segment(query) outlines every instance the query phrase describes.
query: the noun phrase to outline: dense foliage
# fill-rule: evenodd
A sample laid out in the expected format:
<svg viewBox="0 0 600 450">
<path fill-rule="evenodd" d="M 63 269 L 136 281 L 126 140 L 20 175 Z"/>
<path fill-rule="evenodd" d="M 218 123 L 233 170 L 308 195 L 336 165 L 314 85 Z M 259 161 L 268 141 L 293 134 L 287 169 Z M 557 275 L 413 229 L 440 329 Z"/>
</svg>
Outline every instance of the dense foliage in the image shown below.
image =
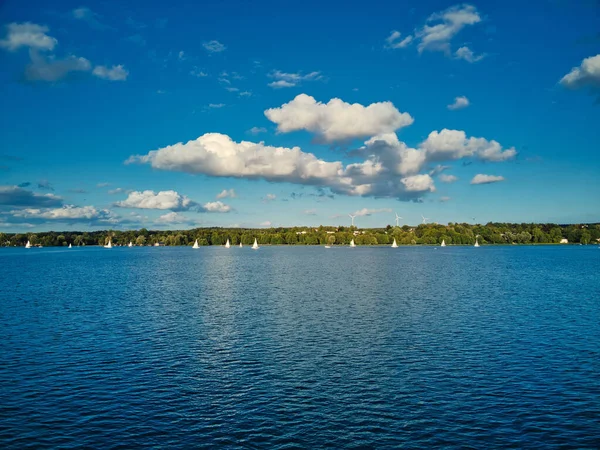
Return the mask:
<svg viewBox="0 0 600 450">
<path fill-rule="evenodd" d="M 87 245 L 104 245 L 111 238 L 113 245 L 125 245 L 131 241 L 137 246 L 160 244 L 171 246 L 190 245 L 197 239 L 200 245 L 223 245 L 228 238 L 233 246 L 241 242 L 245 245 L 251 245 L 256 237 L 260 245 L 322 245 L 326 244 L 347 245 L 353 238 L 357 245 L 390 245 L 395 237 L 398 245 L 439 244 L 444 240 L 449 245 L 473 245 L 477 236 L 479 244 L 537 244 L 560 243 L 562 239 L 567 239 L 569 243 L 597 243 L 600 238 L 600 224 L 574 224 L 570 225 L 489 223 L 485 225 L 449 223 L 448 225 L 428 224 L 412 227 L 408 226 L 364 229 L 353 227 L 331 227 L 321 226 L 317 228 L 305 227 L 258 229 L 228 228 L 201 228 L 171 231 L 142 229 L 126 231 L 110 230 L 83 232 L 45 232 L 16 234 L 0 233 L 0 246 L 24 246 L 28 239 L 32 245 L 51 246 L 66 246 L 71 242 L 74 246 Z"/>
</svg>

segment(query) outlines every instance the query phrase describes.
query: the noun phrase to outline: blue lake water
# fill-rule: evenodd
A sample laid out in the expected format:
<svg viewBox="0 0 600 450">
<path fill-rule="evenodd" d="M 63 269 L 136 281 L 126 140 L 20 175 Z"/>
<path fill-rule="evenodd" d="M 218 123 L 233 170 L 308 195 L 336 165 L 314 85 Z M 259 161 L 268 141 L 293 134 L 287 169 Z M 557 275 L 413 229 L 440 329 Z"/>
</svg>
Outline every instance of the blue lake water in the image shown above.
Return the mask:
<svg viewBox="0 0 600 450">
<path fill-rule="evenodd" d="M 345 447 L 600 448 L 600 249 L 590 246 L 498 247 L 431 247 L 372 248 L 266 247 L 254 252 L 249 248 L 146 248 L 0 249 L 0 447 L 4 449 L 41 448 L 184 448 L 199 447 L 286 448 Z"/>
</svg>

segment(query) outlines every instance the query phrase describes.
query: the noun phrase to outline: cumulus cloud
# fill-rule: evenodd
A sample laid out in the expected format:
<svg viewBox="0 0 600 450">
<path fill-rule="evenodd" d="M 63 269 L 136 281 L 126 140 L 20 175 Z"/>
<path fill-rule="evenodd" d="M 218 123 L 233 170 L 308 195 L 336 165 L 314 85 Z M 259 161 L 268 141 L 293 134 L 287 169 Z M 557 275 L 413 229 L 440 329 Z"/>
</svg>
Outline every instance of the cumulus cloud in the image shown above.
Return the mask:
<svg viewBox="0 0 600 450">
<path fill-rule="evenodd" d="M 156 219 L 155 223 L 160 224 L 178 224 L 185 223 L 189 220 L 186 217 L 179 213 L 175 212 L 170 212 L 160 216 Z"/>
<path fill-rule="evenodd" d="M 401 39 L 401 32 L 393 30 L 386 40 L 386 48 L 396 49 L 399 48 L 404 48 L 408 46 L 413 40 L 413 36 L 409 35 L 403 39 Z"/>
<path fill-rule="evenodd" d="M 216 197 L 217 199 L 228 198 L 234 198 L 238 196 L 233 188 L 232 189 L 226 190 L 226 189 L 220 192 Z"/>
<path fill-rule="evenodd" d="M 504 177 L 500 176 L 489 175 L 481 174 L 477 174 L 472 179 L 470 184 L 474 185 L 483 184 L 487 184 L 504 181 L 505 179 Z"/>
<path fill-rule="evenodd" d="M 462 59 L 468 62 L 473 63 L 479 61 L 485 57 L 485 54 L 475 55 L 473 51 L 467 46 L 463 46 L 456 50 L 455 55 L 455 59 Z"/>
<path fill-rule="evenodd" d="M 7 30 L 7 34 L 4 39 L 0 40 L 0 47 L 10 51 L 14 51 L 24 47 L 31 49 L 44 51 L 53 50 L 58 43 L 56 39 L 46 34 L 49 30 L 48 27 L 28 22 L 23 23 L 11 23 L 6 26 Z"/>
<path fill-rule="evenodd" d="M 268 119 L 276 124 L 278 132 L 283 133 L 300 130 L 304 130 L 314 133 L 319 141 L 326 142 L 341 141 L 387 133 L 412 124 L 414 120 L 408 113 L 402 113 L 390 102 L 383 102 L 375 103 L 365 106 L 357 103 L 353 104 L 347 103 L 336 97 L 325 104 L 317 101 L 311 96 L 304 94 L 300 94 L 291 101 L 279 107 L 266 110 L 265 115 Z"/>
<path fill-rule="evenodd" d="M 307 74 L 302 74 L 301 72 L 295 73 L 288 73 L 277 70 L 268 75 L 275 80 L 267 85 L 273 88 L 280 88 L 293 87 L 299 84 L 304 81 L 310 81 L 319 80 L 323 78 L 321 74 L 317 71 L 311 72 Z"/>
<path fill-rule="evenodd" d="M 446 107 L 450 110 L 455 110 L 462 109 L 468 107 L 470 103 L 467 97 L 465 96 L 457 96 L 459 97 L 455 97 L 454 102 Z"/>
<path fill-rule="evenodd" d="M 579 66 L 574 68 L 559 81 L 564 86 L 571 89 L 578 89 L 584 87 L 591 87 L 600 88 L 600 53 L 598 55 L 586 58 L 582 62 Z"/>
<path fill-rule="evenodd" d="M 120 218 L 112 213 L 110 210 L 99 210 L 92 206 L 87 206 L 79 207 L 72 205 L 66 205 L 60 208 L 28 208 L 11 211 L 12 217 L 22 219 L 32 219 L 38 221 L 42 221 L 47 220 L 65 222 L 89 222 L 93 224 L 113 225 L 120 222 Z"/>
<path fill-rule="evenodd" d="M 47 57 L 33 50 L 30 53 L 31 61 L 25 69 L 25 78 L 30 81 L 44 81 L 51 82 L 60 80 L 72 72 L 86 72 L 91 69 L 91 65 L 90 61 L 83 57 L 69 56 L 63 59 L 58 59 L 51 55 Z"/>
<path fill-rule="evenodd" d="M 442 174 L 438 176 L 439 180 L 445 183 L 452 183 L 457 181 L 458 179 L 459 178 L 453 175 Z"/>
<path fill-rule="evenodd" d="M 267 132 L 267 129 L 263 127 L 253 127 L 247 131 L 249 132 L 247 133 L 254 135 Z"/>
<path fill-rule="evenodd" d="M 442 129 L 440 132 L 436 131 L 431 132 L 428 137 L 421 145 L 427 154 L 427 159 L 431 161 L 454 160 L 466 157 L 475 156 L 484 161 L 492 161 L 496 162 L 505 161 L 514 158 L 518 152 L 513 148 L 504 149 L 497 141 L 493 140 L 489 141 L 484 138 L 467 137 L 464 131 L 456 130 Z"/>
<path fill-rule="evenodd" d="M 394 197 L 405 200 L 415 199 L 435 190 L 433 180 L 430 175 L 411 173 L 405 176 L 399 172 L 397 167 L 387 165 L 374 154 L 361 163 L 353 163 L 345 166 L 339 161 L 330 162 L 319 159 L 313 154 L 304 152 L 299 147 L 289 148 L 267 146 L 263 143 L 235 142 L 228 136 L 217 133 L 208 133 L 195 140 L 169 146 L 141 155 L 132 156 L 125 162 L 148 164 L 157 169 L 215 176 L 254 179 L 262 179 L 272 182 L 285 182 L 329 188 L 333 193 L 356 196 Z"/>
<path fill-rule="evenodd" d="M 166 210 L 179 211 L 188 210 L 198 205 L 197 203 L 173 190 L 163 191 L 156 193 L 150 189 L 143 191 L 136 191 L 130 192 L 126 200 L 115 203 L 115 206 L 127 208 L 150 209 Z"/>
<path fill-rule="evenodd" d="M 0 187 L 0 206 L 25 207 L 54 207 L 62 205 L 62 198 L 53 194 L 39 194 L 17 186 L 5 185 Z"/>
<path fill-rule="evenodd" d="M 370 216 L 374 214 L 382 213 L 386 212 L 387 213 L 393 212 L 391 208 L 373 209 L 364 208 L 354 212 L 354 213 L 351 215 L 360 217 L 365 216 Z"/>
<path fill-rule="evenodd" d="M 222 52 L 226 50 L 226 46 L 218 41 L 216 40 L 210 40 L 212 41 L 203 42 L 203 47 L 210 53 L 217 53 Z"/>
<path fill-rule="evenodd" d="M 208 202 L 202 205 L 199 209 L 200 212 L 219 213 L 227 213 L 232 210 L 231 206 L 227 205 L 220 201 L 216 201 L 214 202 Z"/>
<path fill-rule="evenodd" d="M 202 70 L 201 70 L 196 67 L 194 67 L 190 72 L 191 75 L 200 78 L 209 76 L 208 75 L 208 74 Z"/>
<path fill-rule="evenodd" d="M 424 51 L 436 51 L 443 52 L 447 57 L 452 57 L 451 46 L 451 41 L 463 28 L 477 24 L 482 20 L 480 14 L 474 6 L 467 4 L 460 4 L 449 8 L 443 11 L 432 14 L 427 20 L 425 25 L 415 31 L 414 35 L 409 35 L 402 39 L 400 31 L 393 31 L 386 39 L 386 48 L 404 48 L 413 42 L 417 42 L 417 48 L 420 54 Z M 483 58 L 483 55 L 475 56 L 471 50 L 464 45 L 455 52 L 454 57 L 458 59 L 463 59 L 469 62 L 474 62 Z"/>
<path fill-rule="evenodd" d="M 130 73 L 121 65 L 114 65 L 110 68 L 101 65 L 95 67 L 92 73 L 97 77 L 108 80 L 113 81 L 125 81 Z"/>
</svg>

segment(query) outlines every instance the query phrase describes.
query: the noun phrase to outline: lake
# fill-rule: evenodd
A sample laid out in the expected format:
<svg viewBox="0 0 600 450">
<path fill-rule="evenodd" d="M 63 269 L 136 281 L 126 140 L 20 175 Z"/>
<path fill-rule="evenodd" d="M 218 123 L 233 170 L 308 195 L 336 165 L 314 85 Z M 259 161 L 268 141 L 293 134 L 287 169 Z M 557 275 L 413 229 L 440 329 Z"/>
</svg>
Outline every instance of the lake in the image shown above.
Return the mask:
<svg viewBox="0 0 600 450">
<path fill-rule="evenodd" d="M 251 248 L 86 248 L 0 249 L 0 443 L 3 449 L 44 448 L 287 448 L 346 447 L 596 448 L 600 447 L 600 249 L 594 246 L 404 247 L 325 248 L 299 246 Z"/>
</svg>

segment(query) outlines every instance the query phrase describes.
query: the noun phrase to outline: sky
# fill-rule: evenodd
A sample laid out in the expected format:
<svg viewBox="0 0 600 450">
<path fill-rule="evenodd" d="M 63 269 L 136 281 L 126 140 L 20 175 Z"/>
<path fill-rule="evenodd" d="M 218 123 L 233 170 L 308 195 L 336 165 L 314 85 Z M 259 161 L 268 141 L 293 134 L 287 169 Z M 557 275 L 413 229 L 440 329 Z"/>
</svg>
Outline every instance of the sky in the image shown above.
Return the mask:
<svg viewBox="0 0 600 450">
<path fill-rule="evenodd" d="M 600 0 L 481 1 L 461 4 L 450 1 L 282 2 L 96 1 L 92 2 L 4 0 L 0 8 L 0 232 L 117 229 L 181 229 L 212 226 L 243 227 L 349 225 L 351 213 L 358 227 L 380 227 L 396 223 L 414 225 L 424 222 L 548 222 L 571 223 L 600 222 Z"/>
</svg>

